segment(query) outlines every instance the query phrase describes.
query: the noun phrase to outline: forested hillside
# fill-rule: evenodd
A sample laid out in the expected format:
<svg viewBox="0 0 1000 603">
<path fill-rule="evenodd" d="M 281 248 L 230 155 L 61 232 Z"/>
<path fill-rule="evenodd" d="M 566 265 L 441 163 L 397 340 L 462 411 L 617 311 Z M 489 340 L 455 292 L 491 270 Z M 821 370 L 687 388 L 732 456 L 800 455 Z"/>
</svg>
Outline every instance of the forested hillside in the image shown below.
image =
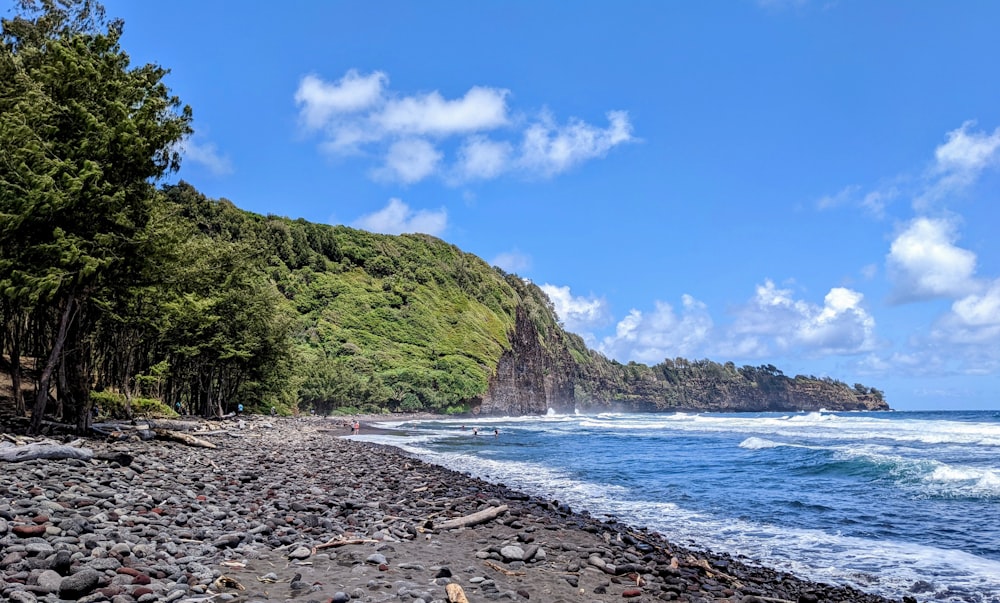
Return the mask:
<svg viewBox="0 0 1000 603">
<path fill-rule="evenodd" d="M 233 411 L 239 403 L 252 410 L 331 410 L 533 413 L 554 409 L 743 410 L 886 407 L 878 390 L 823 379 L 784 376 L 777 369 L 674 359 L 652 367 L 614 362 L 586 348 L 582 339 L 561 329 L 549 300 L 539 288 L 445 242 L 426 235 L 393 236 L 246 212 L 226 200 L 207 199 L 188 184 L 152 185 L 179 165 L 176 142 L 190 134 L 191 111 L 161 83 L 166 70 L 154 65 L 133 67 L 118 44 L 122 23 L 105 21 L 88 1 L 4 20 L 0 75 L 0 301 L 4 329 L 0 335 L 0 408 L 8 415 L 31 416 L 31 429 L 38 431 L 46 414 L 85 431 L 98 404 L 106 412 L 129 414 L 135 407 L 213 416 Z"/>
</svg>

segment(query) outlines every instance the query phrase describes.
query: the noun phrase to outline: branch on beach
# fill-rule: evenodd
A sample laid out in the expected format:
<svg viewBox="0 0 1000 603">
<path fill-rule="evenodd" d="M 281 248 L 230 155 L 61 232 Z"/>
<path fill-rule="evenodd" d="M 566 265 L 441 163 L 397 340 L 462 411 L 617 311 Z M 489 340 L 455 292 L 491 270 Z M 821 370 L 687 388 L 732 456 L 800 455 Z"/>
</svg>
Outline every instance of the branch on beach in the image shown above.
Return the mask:
<svg viewBox="0 0 1000 603">
<path fill-rule="evenodd" d="M 217 445 L 211 442 L 187 434 L 165 429 L 153 429 L 154 433 L 161 439 L 176 441 L 191 446 L 216 449 Z"/>
<path fill-rule="evenodd" d="M 325 543 L 320 544 L 312 547 L 312 553 L 313 555 L 319 550 L 323 549 L 348 545 L 375 543 L 379 542 L 378 540 L 368 539 L 352 539 L 334 538 Z"/>
<path fill-rule="evenodd" d="M 448 583 L 445 587 L 447 597 L 449 603 L 469 603 L 468 599 L 465 594 L 464 591 L 460 585 L 453 583 Z"/>
<path fill-rule="evenodd" d="M 492 520 L 509 510 L 507 505 L 502 505 L 493 507 L 465 516 L 452 519 L 433 527 L 437 529 L 444 530 L 472 526 Z"/>
</svg>

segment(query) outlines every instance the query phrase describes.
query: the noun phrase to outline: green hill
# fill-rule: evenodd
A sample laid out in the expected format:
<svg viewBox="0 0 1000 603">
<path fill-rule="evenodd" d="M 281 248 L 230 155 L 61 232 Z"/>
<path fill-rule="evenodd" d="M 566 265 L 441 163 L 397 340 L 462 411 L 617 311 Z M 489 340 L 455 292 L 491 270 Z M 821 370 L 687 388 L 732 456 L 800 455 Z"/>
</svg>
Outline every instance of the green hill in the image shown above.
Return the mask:
<svg viewBox="0 0 1000 603">
<path fill-rule="evenodd" d="M 324 412 L 345 406 L 371 410 L 452 412 L 543 413 L 548 409 L 715 410 L 781 410 L 833 408 L 883 408 L 878 390 L 810 377 L 787 378 L 773 367 L 741 367 L 707 361 L 668 360 L 652 367 L 614 362 L 587 348 L 581 338 L 561 329 L 549 298 L 537 287 L 478 258 L 429 235 L 380 235 L 341 226 L 333 227 L 271 216 L 263 217 L 243 212 L 228 202 L 208 200 L 183 183 L 164 191 L 180 215 L 212 239 L 243 244 L 257 250 L 262 268 L 284 298 L 283 308 L 293 324 L 297 404 Z"/>
</svg>

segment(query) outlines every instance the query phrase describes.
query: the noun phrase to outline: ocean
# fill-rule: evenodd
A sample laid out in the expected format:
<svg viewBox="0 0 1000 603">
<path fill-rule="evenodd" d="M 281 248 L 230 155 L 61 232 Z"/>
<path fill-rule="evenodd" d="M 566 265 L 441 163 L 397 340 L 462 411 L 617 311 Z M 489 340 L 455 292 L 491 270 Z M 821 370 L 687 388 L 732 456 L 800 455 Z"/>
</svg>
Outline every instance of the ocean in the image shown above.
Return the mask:
<svg viewBox="0 0 1000 603">
<path fill-rule="evenodd" d="M 584 510 L 599 518 L 612 517 L 629 524 L 653 529 L 679 545 L 733 554 L 816 581 L 849 585 L 898 600 L 907 594 L 921 601 L 1000 603 L 1000 411 L 965 412 L 614 414 L 462 419 L 382 423 L 397 430 L 397 435 L 360 435 L 355 438 L 395 445 L 426 461 Z"/>
</svg>

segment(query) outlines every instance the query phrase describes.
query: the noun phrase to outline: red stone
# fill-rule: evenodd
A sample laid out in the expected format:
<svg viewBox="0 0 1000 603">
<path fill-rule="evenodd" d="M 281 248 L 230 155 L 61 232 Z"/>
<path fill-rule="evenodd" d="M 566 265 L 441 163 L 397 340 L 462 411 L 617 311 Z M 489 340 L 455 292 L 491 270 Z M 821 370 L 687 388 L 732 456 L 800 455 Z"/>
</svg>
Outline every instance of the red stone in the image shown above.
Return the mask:
<svg viewBox="0 0 1000 603">
<path fill-rule="evenodd" d="M 43 525 L 19 525 L 11 527 L 11 531 L 19 537 L 26 538 L 44 535 L 46 531 L 46 527 Z"/>
<path fill-rule="evenodd" d="M 119 574 L 124 574 L 129 575 L 134 577 L 142 573 L 138 570 L 130 567 L 120 567 L 115 571 Z"/>
<path fill-rule="evenodd" d="M 638 597 L 642 595 L 642 590 L 637 588 L 630 588 L 632 589 L 627 589 L 622 592 L 622 598 L 631 598 Z"/>
<path fill-rule="evenodd" d="M 34 523 L 39 524 L 43 524 L 48 522 L 49 520 L 49 516 L 42 514 L 35 516 L 32 520 Z"/>
<path fill-rule="evenodd" d="M 145 586 L 141 586 L 136 588 L 132 591 L 132 595 L 134 598 L 138 598 L 144 595 L 153 593 L 153 590 Z"/>
<path fill-rule="evenodd" d="M 133 579 L 133 584 L 147 585 L 151 583 L 151 578 L 147 575 L 141 573 L 134 576 Z"/>
</svg>

